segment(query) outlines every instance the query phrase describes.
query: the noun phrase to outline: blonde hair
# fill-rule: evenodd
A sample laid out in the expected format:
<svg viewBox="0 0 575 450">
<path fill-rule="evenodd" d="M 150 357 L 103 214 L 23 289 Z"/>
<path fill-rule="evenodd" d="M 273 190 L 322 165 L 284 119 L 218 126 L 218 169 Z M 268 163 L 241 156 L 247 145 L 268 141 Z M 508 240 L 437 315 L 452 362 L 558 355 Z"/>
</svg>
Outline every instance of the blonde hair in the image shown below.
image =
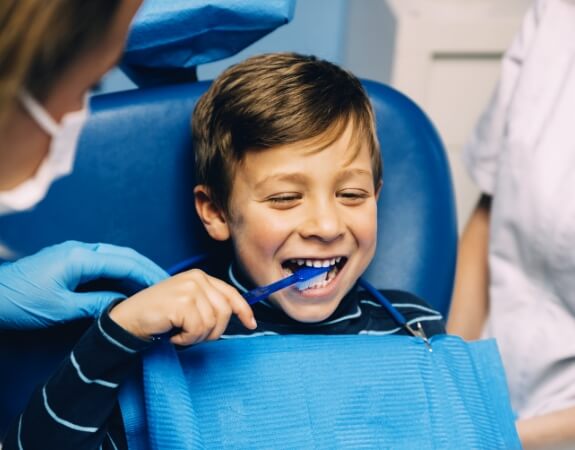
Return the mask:
<svg viewBox="0 0 575 450">
<path fill-rule="evenodd" d="M 24 87 L 40 100 L 46 96 L 55 81 L 72 60 L 95 43 L 108 28 L 122 0 L 1 0 L 0 5 L 0 128 L 13 108 L 18 94 Z"/>
</svg>

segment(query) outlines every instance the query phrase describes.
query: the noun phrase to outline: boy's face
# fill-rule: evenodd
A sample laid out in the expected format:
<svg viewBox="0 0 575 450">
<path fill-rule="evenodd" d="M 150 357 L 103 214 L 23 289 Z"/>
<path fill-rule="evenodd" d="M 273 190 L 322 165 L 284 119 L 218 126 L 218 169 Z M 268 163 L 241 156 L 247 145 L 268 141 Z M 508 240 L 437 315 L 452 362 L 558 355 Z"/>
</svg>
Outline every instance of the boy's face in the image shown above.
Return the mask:
<svg viewBox="0 0 575 450">
<path fill-rule="evenodd" d="M 302 291 L 293 286 L 275 293 L 269 300 L 292 318 L 301 322 L 317 322 L 329 317 L 371 261 L 376 247 L 377 219 L 377 193 L 373 183 L 373 175 L 368 147 L 364 145 L 354 158 L 354 147 L 351 142 L 352 128 L 349 124 L 344 133 L 331 145 L 319 151 L 304 142 L 282 146 L 267 150 L 248 153 L 236 170 L 230 202 L 230 215 L 221 224 L 232 239 L 237 260 L 245 274 L 258 286 L 266 285 L 288 276 L 304 262 L 328 262 L 336 267 L 328 273 L 326 282 Z"/>
</svg>

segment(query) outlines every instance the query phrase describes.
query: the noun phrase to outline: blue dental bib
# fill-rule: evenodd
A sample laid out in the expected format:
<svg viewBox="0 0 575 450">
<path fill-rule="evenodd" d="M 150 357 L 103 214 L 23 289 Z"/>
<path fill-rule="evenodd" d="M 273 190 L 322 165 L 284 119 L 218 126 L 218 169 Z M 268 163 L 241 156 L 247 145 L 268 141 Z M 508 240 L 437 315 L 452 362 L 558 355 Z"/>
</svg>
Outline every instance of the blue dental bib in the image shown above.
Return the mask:
<svg viewBox="0 0 575 450">
<path fill-rule="evenodd" d="M 131 380 L 122 387 L 120 401 L 130 450 L 172 450 L 205 448 L 232 449 L 341 448 L 406 449 L 516 449 L 521 447 L 515 428 L 503 368 L 493 340 L 467 343 L 455 336 L 441 335 L 430 338 L 433 351 L 429 351 L 421 338 L 395 335 L 381 336 L 366 335 L 312 336 L 291 335 L 242 338 L 204 343 L 177 352 L 167 341 L 154 346 L 144 357 L 142 377 Z"/>
</svg>

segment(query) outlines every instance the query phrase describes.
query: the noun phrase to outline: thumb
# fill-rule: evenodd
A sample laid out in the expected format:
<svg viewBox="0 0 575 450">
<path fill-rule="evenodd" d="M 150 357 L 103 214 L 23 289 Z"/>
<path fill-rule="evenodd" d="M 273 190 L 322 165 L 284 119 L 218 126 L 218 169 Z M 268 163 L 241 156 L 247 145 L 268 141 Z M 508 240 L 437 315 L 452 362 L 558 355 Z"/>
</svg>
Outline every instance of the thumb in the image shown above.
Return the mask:
<svg viewBox="0 0 575 450">
<path fill-rule="evenodd" d="M 118 292 L 104 291 L 95 291 L 97 292 L 79 293 L 75 295 L 76 310 L 78 313 L 78 318 L 97 318 L 107 309 L 110 304 L 117 300 L 122 300 L 126 298 L 126 296 Z"/>
</svg>

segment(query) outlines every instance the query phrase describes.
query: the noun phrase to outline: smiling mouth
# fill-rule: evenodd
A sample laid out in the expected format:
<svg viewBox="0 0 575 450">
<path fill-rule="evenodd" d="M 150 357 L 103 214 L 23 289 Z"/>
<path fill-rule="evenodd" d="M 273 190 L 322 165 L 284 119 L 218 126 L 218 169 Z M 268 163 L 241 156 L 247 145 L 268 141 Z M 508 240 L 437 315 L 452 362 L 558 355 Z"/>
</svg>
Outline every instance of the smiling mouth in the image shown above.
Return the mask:
<svg viewBox="0 0 575 450">
<path fill-rule="evenodd" d="M 307 290 L 321 288 L 326 286 L 335 279 L 337 275 L 345 265 L 348 259 L 347 257 L 334 257 L 336 258 L 320 259 L 290 259 L 283 262 L 282 267 L 285 271 L 291 274 L 304 267 L 331 267 L 329 271 L 324 275 L 322 275 L 313 279 L 311 284 L 307 284 L 305 288 L 300 290 Z"/>
</svg>

